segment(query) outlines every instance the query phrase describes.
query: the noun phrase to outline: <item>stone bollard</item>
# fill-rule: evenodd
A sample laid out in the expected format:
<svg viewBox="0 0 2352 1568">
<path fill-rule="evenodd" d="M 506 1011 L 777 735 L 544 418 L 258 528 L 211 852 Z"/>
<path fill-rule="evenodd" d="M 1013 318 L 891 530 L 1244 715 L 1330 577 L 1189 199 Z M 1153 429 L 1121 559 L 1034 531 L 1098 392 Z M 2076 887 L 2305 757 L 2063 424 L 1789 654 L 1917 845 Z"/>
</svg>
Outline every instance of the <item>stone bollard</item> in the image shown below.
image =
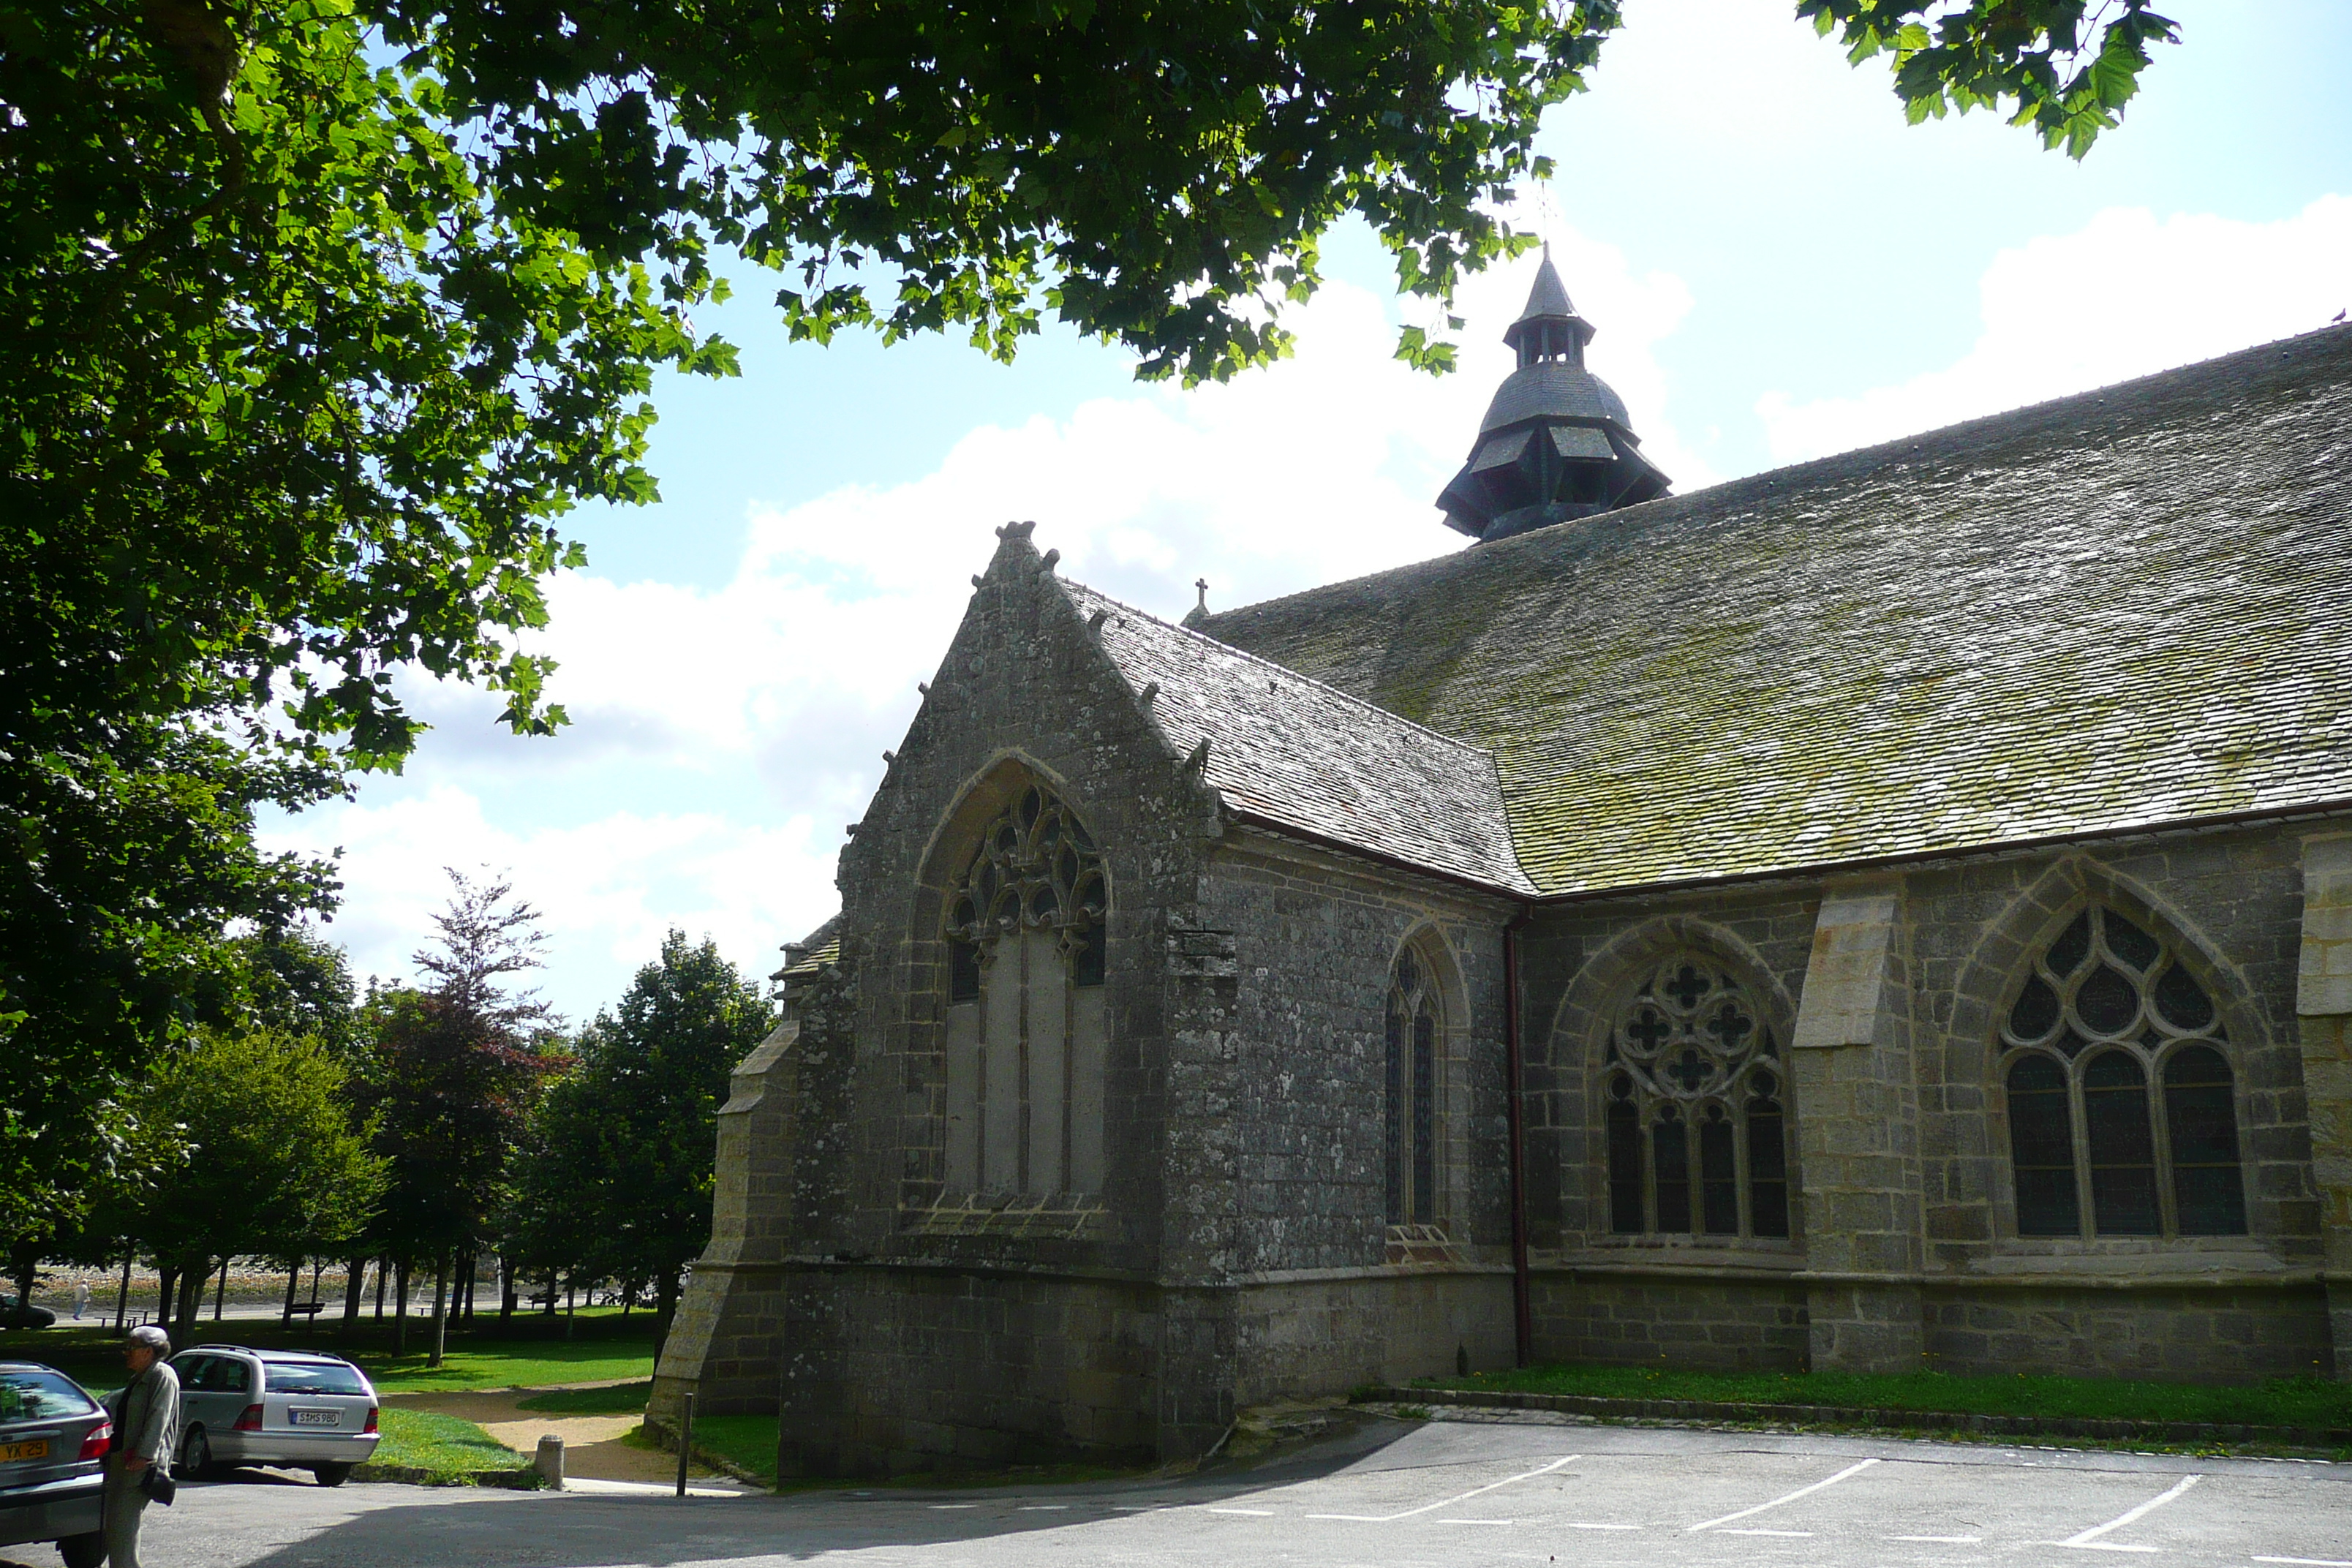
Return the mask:
<svg viewBox="0 0 2352 1568">
<path fill-rule="evenodd" d="M 533 1467 L 551 1489 L 564 1489 L 564 1440 L 560 1435 L 544 1435 L 539 1439 Z"/>
</svg>

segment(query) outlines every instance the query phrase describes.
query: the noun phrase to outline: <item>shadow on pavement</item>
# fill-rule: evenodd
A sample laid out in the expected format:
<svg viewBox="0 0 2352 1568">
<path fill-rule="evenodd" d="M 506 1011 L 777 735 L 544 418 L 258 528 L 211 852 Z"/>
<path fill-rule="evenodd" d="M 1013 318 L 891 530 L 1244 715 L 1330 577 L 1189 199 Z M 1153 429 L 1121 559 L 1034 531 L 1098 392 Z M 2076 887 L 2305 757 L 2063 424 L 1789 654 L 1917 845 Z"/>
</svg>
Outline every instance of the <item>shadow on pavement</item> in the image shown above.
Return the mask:
<svg viewBox="0 0 2352 1568">
<path fill-rule="evenodd" d="M 1164 1507 L 1211 1505 L 1265 1489 L 1334 1474 L 1373 1458 L 1412 1429 L 1391 1420 L 1367 1419 L 1325 1439 L 1251 1464 L 1182 1477 L 1052 1487 L 916 1489 L 895 1487 L 727 1499 L 627 1498 L 481 1492 L 467 1498 L 412 1501 L 383 1495 L 402 1489 L 354 1483 L 344 1490 L 357 1513 L 249 1560 L 254 1568 L 370 1568 L 376 1563 L 408 1568 L 524 1561 L 543 1568 L 587 1568 L 761 1558 L 806 1560 L 830 1552 L 953 1545 L 1107 1521 Z"/>
</svg>

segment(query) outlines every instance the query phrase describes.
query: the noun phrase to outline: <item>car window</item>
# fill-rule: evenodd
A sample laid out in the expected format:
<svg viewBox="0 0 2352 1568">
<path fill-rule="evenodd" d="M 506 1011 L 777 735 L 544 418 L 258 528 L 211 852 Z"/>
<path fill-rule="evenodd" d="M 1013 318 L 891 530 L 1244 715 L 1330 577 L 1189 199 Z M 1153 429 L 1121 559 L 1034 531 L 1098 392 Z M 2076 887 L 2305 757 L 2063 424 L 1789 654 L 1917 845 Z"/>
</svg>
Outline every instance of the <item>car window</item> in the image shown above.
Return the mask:
<svg viewBox="0 0 2352 1568">
<path fill-rule="evenodd" d="M 80 1388 L 63 1375 L 45 1371 L 0 1370 L 0 1422 L 36 1421 L 89 1414 L 96 1408 Z"/>
<path fill-rule="evenodd" d="M 187 1353 L 174 1359 L 172 1364 L 185 1391 L 201 1391 L 205 1389 L 215 1358 L 200 1354 Z"/>
<path fill-rule="evenodd" d="M 330 1394 L 365 1394 L 370 1391 L 357 1369 L 343 1363 L 273 1363 L 267 1365 L 267 1391 L 275 1393 Z"/>
<path fill-rule="evenodd" d="M 241 1393 L 248 1391 L 252 1384 L 252 1370 L 250 1364 L 241 1360 L 225 1357 L 215 1360 L 211 1380 L 207 1385 L 209 1391 Z"/>
</svg>

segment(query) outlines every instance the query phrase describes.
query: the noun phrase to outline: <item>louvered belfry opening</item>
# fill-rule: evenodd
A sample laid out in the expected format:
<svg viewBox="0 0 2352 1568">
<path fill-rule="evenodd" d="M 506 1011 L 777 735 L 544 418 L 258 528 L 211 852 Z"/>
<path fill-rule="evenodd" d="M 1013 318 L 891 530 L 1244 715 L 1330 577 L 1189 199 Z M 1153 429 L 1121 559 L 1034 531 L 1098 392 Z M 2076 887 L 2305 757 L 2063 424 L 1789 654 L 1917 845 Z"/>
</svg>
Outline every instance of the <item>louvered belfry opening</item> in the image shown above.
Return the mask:
<svg viewBox="0 0 2352 1568">
<path fill-rule="evenodd" d="M 1667 493 L 1668 479 L 1643 456 L 1622 399 L 1584 365 L 1584 352 L 1596 330 L 1576 311 L 1547 249 L 1526 308 L 1503 336 L 1517 354 L 1517 367 L 1496 391 L 1466 462 L 1437 500 L 1449 526 L 1484 542 L 1644 501 Z"/>
</svg>

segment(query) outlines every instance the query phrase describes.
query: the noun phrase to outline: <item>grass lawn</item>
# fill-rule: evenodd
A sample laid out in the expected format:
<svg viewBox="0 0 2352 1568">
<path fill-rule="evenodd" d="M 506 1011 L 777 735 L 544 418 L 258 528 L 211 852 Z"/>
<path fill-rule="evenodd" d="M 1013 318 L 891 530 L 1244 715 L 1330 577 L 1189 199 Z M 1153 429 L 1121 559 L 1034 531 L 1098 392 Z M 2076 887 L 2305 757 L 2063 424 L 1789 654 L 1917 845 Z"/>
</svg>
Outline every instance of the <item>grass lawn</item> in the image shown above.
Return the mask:
<svg viewBox="0 0 2352 1568">
<path fill-rule="evenodd" d="M 694 1425 L 693 1441 L 696 1450 L 718 1457 L 743 1468 L 767 1485 L 774 1486 L 780 1420 L 773 1415 L 719 1415 L 698 1417 Z"/>
<path fill-rule="evenodd" d="M 567 1338 L 562 1320 L 520 1312 L 502 1336 L 494 1315 L 483 1315 L 471 1329 L 452 1325 L 443 1367 L 429 1368 L 430 1325 L 411 1320 L 402 1353 L 394 1354 L 391 1326 L 364 1316 L 348 1340 L 340 1335 L 340 1319 L 318 1327 L 283 1330 L 272 1320 L 200 1320 L 194 1342 L 322 1352 L 346 1356 L 365 1370 L 382 1393 L 463 1391 L 583 1382 L 650 1379 L 656 1353 L 654 1316 L 641 1311 L 622 1320 L 616 1308 L 580 1312 Z M 94 1326 L 0 1332 L 0 1357 L 22 1357 L 52 1364 L 95 1390 L 119 1387 L 123 1376 L 118 1339 L 110 1329 Z"/>
<path fill-rule="evenodd" d="M 1626 1398 L 1797 1405 L 2084 1419 L 2126 1419 L 2323 1428 L 2352 1428 L 2352 1385 L 2312 1376 L 2275 1379 L 2254 1385 L 2223 1386 L 2038 1375 L 1967 1376 L 1931 1372 L 1882 1375 L 1764 1373 L 1742 1373 L 1599 1366 L 1549 1365 L 1458 1378 L 1419 1380 L 1418 1386 L 1515 1391 Z"/>
<path fill-rule="evenodd" d="M 561 1389 L 533 1395 L 516 1402 L 519 1409 L 576 1415 L 632 1414 L 644 1410 L 648 1401 L 652 1384 L 647 1381 L 594 1388 Z"/>
<path fill-rule="evenodd" d="M 530 1460 L 499 1444 L 478 1425 L 445 1415 L 404 1411 L 393 1407 L 381 1412 L 382 1440 L 371 1461 L 373 1466 L 396 1467 L 427 1472 L 433 1479 L 427 1484 L 462 1485 L 484 1472 L 513 1472 L 531 1469 Z"/>
</svg>

